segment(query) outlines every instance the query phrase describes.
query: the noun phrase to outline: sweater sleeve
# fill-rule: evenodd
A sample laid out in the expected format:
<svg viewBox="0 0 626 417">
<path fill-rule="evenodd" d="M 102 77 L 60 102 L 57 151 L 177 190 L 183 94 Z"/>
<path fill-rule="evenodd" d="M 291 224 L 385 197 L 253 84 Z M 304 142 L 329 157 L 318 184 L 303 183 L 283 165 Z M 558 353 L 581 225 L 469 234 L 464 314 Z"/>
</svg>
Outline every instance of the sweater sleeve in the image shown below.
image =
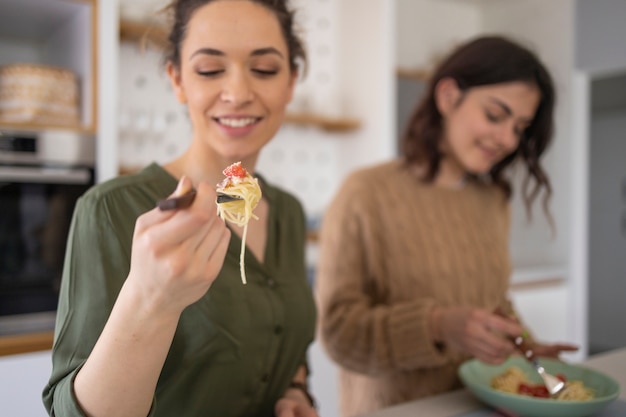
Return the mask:
<svg viewBox="0 0 626 417">
<path fill-rule="evenodd" d="M 430 332 L 429 317 L 436 303 L 431 298 L 419 298 L 391 304 L 384 302 L 386 288 L 383 283 L 394 278 L 388 276 L 376 277 L 385 273 L 372 265 L 373 243 L 377 238 L 377 233 L 385 233 L 372 225 L 380 214 L 375 211 L 375 204 L 367 199 L 375 191 L 369 190 L 353 177 L 349 177 L 325 213 L 321 230 L 320 255 L 316 280 L 316 294 L 319 308 L 321 340 L 330 356 L 341 366 L 356 372 L 374 375 L 391 371 L 436 367 L 448 362 L 448 357 L 434 346 Z"/>
</svg>

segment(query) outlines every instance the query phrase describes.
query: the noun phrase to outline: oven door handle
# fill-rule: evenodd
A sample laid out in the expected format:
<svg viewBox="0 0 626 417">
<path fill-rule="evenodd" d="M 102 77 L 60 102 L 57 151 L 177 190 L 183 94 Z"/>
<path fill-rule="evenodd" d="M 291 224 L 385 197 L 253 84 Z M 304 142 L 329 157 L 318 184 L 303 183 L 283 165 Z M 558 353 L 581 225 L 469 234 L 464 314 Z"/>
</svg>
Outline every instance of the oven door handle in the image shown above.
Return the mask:
<svg viewBox="0 0 626 417">
<path fill-rule="evenodd" d="M 5 182 L 35 183 L 56 184 L 87 184 L 91 181 L 92 175 L 91 171 L 87 168 L 42 167 L 30 167 L 0 166 L 0 183 Z"/>
</svg>

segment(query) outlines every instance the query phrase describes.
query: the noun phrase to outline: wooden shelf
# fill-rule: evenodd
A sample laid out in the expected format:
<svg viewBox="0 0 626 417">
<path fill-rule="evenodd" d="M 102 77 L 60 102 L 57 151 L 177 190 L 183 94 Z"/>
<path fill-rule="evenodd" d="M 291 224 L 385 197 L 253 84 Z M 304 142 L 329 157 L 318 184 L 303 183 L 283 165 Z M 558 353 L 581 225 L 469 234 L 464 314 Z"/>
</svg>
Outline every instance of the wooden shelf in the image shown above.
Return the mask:
<svg viewBox="0 0 626 417">
<path fill-rule="evenodd" d="M 341 118 L 329 117 L 312 113 L 287 113 L 284 122 L 306 126 L 314 126 L 330 132 L 344 132 L 356 130 L 360 127 L 360 121 L 352 118 Z"/>
<path fill-rule="evenodd" d="M 307 230 L 306 238 L 307 242 L 312 243 L 318 243 L 319 239 L 319 231 L 317 230 Z"/>
<path fill-rule="evenodd" d="M 95 134 L 95 126 L 72 125 L 66 124 L 57 124 L 59 125 L 31 122 L 26 123 L 12 122 L 7 122 L 0 119 L 0 132 L 4 130 L 17 131 L 35 132 L 50 129 L 68 130 L 83 133 Z"/>
<path fill-rule="evenodd" d="M 408 79 L 417 81 L 424 82 L 428 81 L 431 75 L 431 71 L 421 68 L 410 69 L 408 68 L 398 68 L 396 71 L 397 78 L 401 78 Z"/>
<path fill-rule="evenodd" d="M 50 350 L 52 347 L 54 335 L 54 331 L 48 331 L 42 332 L 21 334 L 8 336 L 0 336 L 0 356 L 12 355 L 39 351 Z"/>
<path fill-rule="evenodd" d="M 166 28 L 162 25 L 158 23 L 135 21 L 124 19 L 120 19 L 120 40 L 124 41 L 135 42 L 141 45 L 151 44 L 158 48 L 163 48 L 167 46 L 168 40 L 168 33 Z"/>
</svg>

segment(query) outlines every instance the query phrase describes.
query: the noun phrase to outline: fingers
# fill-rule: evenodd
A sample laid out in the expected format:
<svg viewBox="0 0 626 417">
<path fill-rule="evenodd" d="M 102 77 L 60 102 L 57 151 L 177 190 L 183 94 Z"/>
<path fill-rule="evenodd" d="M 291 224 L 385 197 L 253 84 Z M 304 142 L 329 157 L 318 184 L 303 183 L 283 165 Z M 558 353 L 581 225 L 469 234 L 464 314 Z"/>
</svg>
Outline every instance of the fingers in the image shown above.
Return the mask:
<svg viewBox="0 0 626 417">
<path fill-rule="evenodd" d="M 571 352 L 578 351 L 579 347 L 575 345 L 569 344 L 556 344 L 551 346 L 553 347 L 551 348 L 564 352 Z"/>
<path fill-rule="evenodd" d="M 558 358 L 561 353 L 568 352 L 573 352 L 579 350 L 578 346 L 570 344 L 554 344 L 550 345 L 540 344 L 536 344 L 533 348 L 537 356 Z"/>
<path fill-rule="evenodd" d="M 165 221 L 172 217 L 175 213 L 175 210 L 170 210 L 175 207 L 175 205 L 165 209 L 163 208 L 162 204 L 170 200 L 160 200 L 157 204 L 161 210 L 154 209 L 146 213 L 139 217 L 136 223 L 135 233 L 141 233 L 145 230 L 157 224 Z M 180 197 L 190 193 L 193 189 L 193 185 L 190 179 L 185 176 L 183 176 L 179 181 L 175 190 L 169 197 L 171 199 L 180 198 Z"/>
<path fill-rule="evenodd" d="M 489 364 L 500 364 L 515 352 L 515 346 L 511 341 L 500 334 L 493 333 L 486 329 L 483 334 L 478 337 L 476 341 L 474 354 L 478 358 Z"/>
<path fill-rule="evenodd" d="M 509 337 L 515 338 L 523 334 L 524 330 L 523 326 L 517 320 L 503 317 L 496 314 L 489 314 L 489 317 L 486 318 L 486 326 L 491 332 L 503 334 Z"/>
<path fill-rule="evenodd" d="M 193 189 L 193 185 L 191 180 L 187 177 L 183 175 L 180 179 L 175 190 L 170 196 L 171 197 L 179 197 L 189 192 Z"/>
<path fill-rule="evenodd" d="M 160 243 L 166 246 L 178 245 L 187 242 L 194 248 L 198 246 L 206 234 L 214 227 L 219 227 L 222 222 L 217 215 L 215 207 L 215 190 L 205 182 L 198 184 L 195 198 L 192 204 L 186 209 L 169 210 L 165 211 L 155 209 L 142 215 L 138 220 L 136 228 L 136 233 L 142 233 L 148 229 Z M 183 193 L 192 188 L 183 176 L 177 189 L 172 195 Z"/>
<path fill-rule="evenodd" d="M 469 352 L 480 360 L 490 364 L 500 364 L 515 352 L 515 345 L 508 335 L 511 334 L 519 335 L 523 330 L 519 324 L 510 320 L 504 320 L 500 317 L 494 315 L 487 311 L 479 309 L 475 309 L 469 313 L 470 319 L 467 341 Z"/>
<path fill-rule="evenodd" d="M 160 248 L 155 250 L 157 256 L 167 253 L 177 254 L 172 259 L 170 271 L 174 275 L 178 275 L 187 270 L 186 275 L 200 277 L 215 277 L 221 269 L 231 235 L 224 222 L 218 217 L 215 207 L 215 190 L 205 182 L 198 185 L 196 198 L 189 208 L 182 210 L 177 210 L 176 214 L 169 220 L 153 226 L 148 233 L 152 235 Z"/>
<path fill-rule="evenodd" d="M 205 236 L 196 249 L 195 253 L 197 254 L 195 260 L 202 269 L 202 275 L 207 276 L 217 276 L 223 265 L 230 240 L 231 234 L 230 230 L 222 223 L 222 227 L 220 230 Z"/>
</svg>

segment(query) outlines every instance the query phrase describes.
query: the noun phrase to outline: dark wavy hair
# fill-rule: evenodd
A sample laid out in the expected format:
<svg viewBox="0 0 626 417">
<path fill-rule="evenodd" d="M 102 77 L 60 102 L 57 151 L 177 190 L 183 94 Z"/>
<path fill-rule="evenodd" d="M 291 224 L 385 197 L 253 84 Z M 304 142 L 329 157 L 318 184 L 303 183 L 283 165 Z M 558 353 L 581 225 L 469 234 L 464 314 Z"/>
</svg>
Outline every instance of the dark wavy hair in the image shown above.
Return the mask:
<svg viewBox="0 0 626 417">
<path fill-rule="evenodd" d="M 181 47 L 186 35 L 187 26 L 189 22 L 196 10 L 203 6 L 221 0 L 174 0 L 162 9 L 171 22 L 171 28 L 167 39 L 167 43 L 164 54 L 164 61 L 172 63 L 176 68 L 180 68 L 181 51 Z M 288 49 L 290 66 L 292 71 L 296 71 L 300 65 L 306 66 L 307 58 L 304 44 L 300 37 L 296 32 L 295 23 L 295 12 L 289 8 L 288 0 L 246 0 L 261 5 L 272 12 L 276 17 L 278 21 Z"/>
<path fill-rule="evenodd" d="M 457 48 L 436 68 L 429 81 L 424 97 L 416 108 L 410 119 L 402 141 L 404 158 L 407 164 L 425 164 L 427 168 L 424 180 L 431 183 L 438 174 L 442 157 L 440 145 L 442 138 L 442 118 L 435 103 L 435 88 L 439 81 L 445 78 L 453 78 L 463 92 L 475 87 L 518 81 L 531 83 L 537 86 L 541 96 L 539 105 L 531 123 L 524 132 L 517 149 L 494 166 L 487 175 L 488 179 L 501 188 L 508 199 L 512 193 L 511 184 L 504 175 L 505 169 L 518 160 L 522 160 L 528 170 L 523 183 L 523 199 L 530 217 L 531 205 L 542 189 L 545 190 L 543 205 L 547 217 L 551 219 L 547 205 L 552 192 L 550 182 L 540 163 L 540 158 L 550 143 L 553 135 L 553 116 L 556 98 L 552 79 L 548 71 L 532 51 L 511 40 L 501 36 L 483 36 L 470 41 Z"/>
</svg>

